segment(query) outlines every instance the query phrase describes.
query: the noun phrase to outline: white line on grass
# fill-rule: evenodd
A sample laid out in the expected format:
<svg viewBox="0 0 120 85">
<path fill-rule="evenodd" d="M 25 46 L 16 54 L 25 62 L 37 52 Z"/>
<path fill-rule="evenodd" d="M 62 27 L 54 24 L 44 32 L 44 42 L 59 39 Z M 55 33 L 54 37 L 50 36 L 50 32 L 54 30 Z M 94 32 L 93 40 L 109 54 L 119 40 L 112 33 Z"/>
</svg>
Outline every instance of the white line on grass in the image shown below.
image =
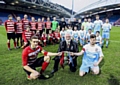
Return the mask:
<svg viewBox="0 0 120 85">
<path fill-rule="evenodd" d="M 110 40 L 110 42 L 120 43 L 120 41 Z"/>
</svg>

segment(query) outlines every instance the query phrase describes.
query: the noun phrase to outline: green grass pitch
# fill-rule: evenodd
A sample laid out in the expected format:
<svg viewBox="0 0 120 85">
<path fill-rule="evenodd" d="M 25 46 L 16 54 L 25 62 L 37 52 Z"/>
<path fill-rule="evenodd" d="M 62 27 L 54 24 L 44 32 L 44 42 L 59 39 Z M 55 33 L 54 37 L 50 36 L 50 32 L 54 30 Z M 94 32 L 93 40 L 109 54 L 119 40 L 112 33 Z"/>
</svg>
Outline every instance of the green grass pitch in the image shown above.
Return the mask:
<svg viewBox="0 0 120 85">
<path fill-rule="evenodd" d="M 77 71 L 74 73 L 70 72 L 68 66 L 65 66 L 64 70 L 60 67 L 58 72 L 56 72 L 54 76 L 51 78 L 47 80 L 34 80 L 30 81 L 26 79 L 26 75 L 24 71 L 23 70 L 21 62 L 21 55 L 22 49 L 14 49 L 10 51 L 7 50 L 7 45 L 6 43 L 7 41 L 5 28 L 2 26 L 0 26 L 0 85 L 120 85 L 120 48 L 120 27 L 112 27 L 112 28 L 110 36 L 110 43 L 108 48 L 103 48 L 104 58 L 105 59 L 101 62 L 100 67 L 102 71 L 101 70 L 101 74 L 96 76 L 89 73 L 83 77 L 81 77 L 78 75 L 79 71 L 79 66 L 80 68 L 82 56 L 78 57 L 77 62 L 78 62 Z M 56 52 L 58 48 L 58 45 L 50 45 L 46 47 L 43 48 L 46 50 L 52 52 Z M 52 70 L 54 61 L 52 59 L 48 67 L 45 72 L 45 74 L 49 74 Z M 13 42 L 11 45 L 11 48 L 13 48 Z M 40 68 L 36 69 L 39 70 Z M 39 56 L 41 56 L 40 54 Z M 81 48 L 80 49 L 81 51 Z"/>
</svg>

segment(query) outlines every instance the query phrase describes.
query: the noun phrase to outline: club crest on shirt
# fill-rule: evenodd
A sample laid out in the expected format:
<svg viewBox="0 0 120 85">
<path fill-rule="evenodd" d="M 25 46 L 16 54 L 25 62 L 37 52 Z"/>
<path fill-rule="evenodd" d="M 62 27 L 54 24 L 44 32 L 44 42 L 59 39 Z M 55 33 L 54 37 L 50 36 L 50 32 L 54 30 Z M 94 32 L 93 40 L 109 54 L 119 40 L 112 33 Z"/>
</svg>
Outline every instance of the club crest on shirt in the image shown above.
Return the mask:
<svg viewBox="0 0 120 85">
<path fill-rule="evenodd" d="M 98 48 L 96 48 L 95 51 L 96 53 L 98 50 Z"/>
</svg>

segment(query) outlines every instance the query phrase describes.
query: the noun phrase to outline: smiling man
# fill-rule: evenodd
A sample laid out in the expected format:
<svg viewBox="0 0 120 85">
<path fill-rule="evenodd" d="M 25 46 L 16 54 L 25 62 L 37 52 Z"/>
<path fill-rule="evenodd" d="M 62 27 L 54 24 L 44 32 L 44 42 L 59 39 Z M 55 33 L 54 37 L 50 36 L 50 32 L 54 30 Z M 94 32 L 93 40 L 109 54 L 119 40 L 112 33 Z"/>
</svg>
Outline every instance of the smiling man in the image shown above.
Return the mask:
<svg viewBox="0 0 120 85">
<path fill-rule="evenodd" d="M 37 36 L 32 36 L 30 41 L 30 45 L 23 50 L 22 55 L 22 63 L 24 71 L 26 72 L 28 76 L 26 77 L 30 80 L 31 79 L 36 79 L 41 76 L 42 76 L 43 73 L 49 64 L 50 60 L 50 56 L 59 56 L 62 54 L 60 53 L 54 53 L 48 52 L 42 49 L 42 47 L 38 46 L 38 43 L 39 41 Z M 39 58 L 37 58 L 38 54 L 39 52 L 40 54 L 40 52 L 44 54 L 45 55 Z M 36 69 L 36 67 L 39 67 L 42 66 L 41 70 L 40 71 L 39 73 Z"/>
</svg>

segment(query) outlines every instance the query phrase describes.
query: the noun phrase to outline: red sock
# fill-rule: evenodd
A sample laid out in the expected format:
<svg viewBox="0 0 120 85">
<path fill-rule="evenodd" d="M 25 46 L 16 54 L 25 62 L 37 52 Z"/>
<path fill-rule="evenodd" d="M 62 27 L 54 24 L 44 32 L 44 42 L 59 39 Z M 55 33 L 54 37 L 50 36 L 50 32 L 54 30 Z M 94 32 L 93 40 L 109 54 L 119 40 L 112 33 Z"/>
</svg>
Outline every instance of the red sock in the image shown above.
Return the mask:
<svg viewBox="0 0 120 85">
<path fill-rule="evenodd" d="M 10 42 L 7 43 L 9 50 L 10 48 Z"/>
<path fill-rule="evenodd" d="M 14 47 L 16 47 L 16 42 L 14 42 Z"/>
<path fill-rule="evenodd" d="M 49 64 L 48 62 L 44 61 L 42 65 L 42 67 L 40 73 L 41 75 L 43 73 Z"/>
<path fill-rule="evenodd" d="M 44 42 L 44 46 L 46 46 L 46 42 Z"/>
</svg>

